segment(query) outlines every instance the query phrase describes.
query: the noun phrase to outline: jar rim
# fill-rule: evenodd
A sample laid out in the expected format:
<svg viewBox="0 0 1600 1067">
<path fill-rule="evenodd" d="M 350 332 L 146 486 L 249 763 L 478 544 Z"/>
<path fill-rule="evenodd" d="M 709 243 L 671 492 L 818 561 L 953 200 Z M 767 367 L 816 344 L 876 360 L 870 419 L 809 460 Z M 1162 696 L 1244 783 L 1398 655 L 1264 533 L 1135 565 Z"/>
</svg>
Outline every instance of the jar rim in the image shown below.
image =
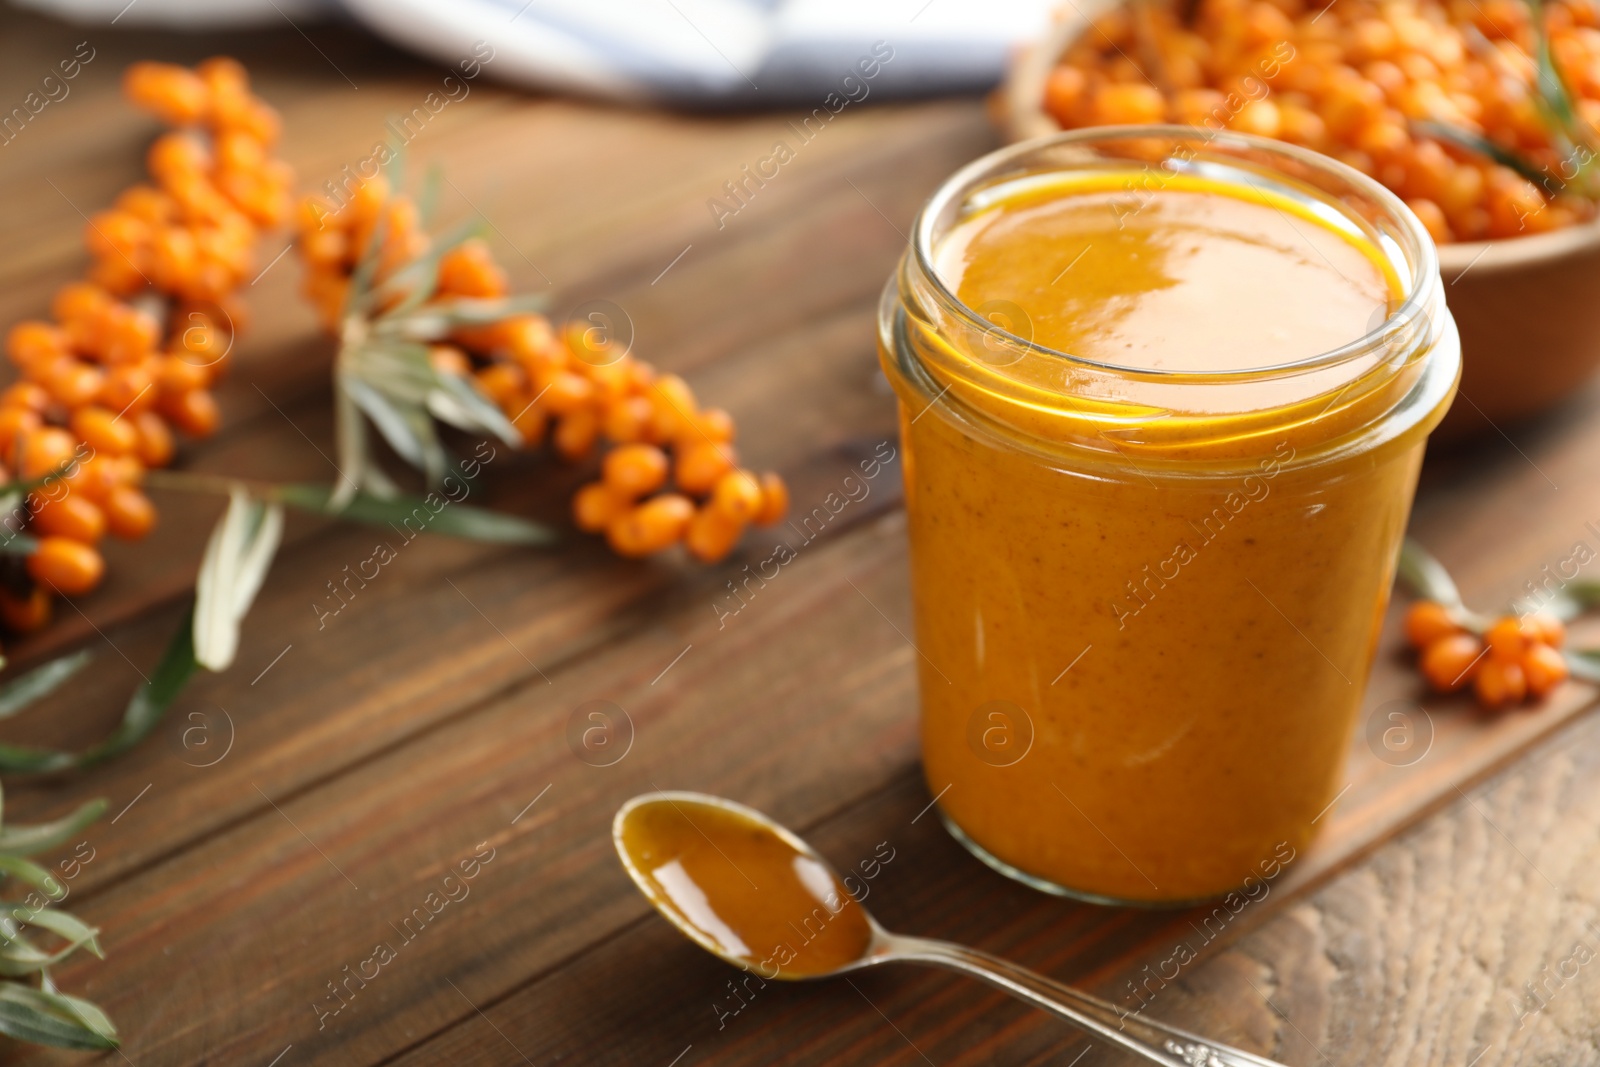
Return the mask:
<svg viewBox="0 0 1600 1067">
<path fill-rule="evenodd" d="M 1369 176 L 1336 159 L 1293 144 L 1256 135 L 1171 124 L 1084 127 L 1024 141 L 992 151 L 963 166 L 943 182 L 925 204 L 914 222 L 910 250 L 918 269 L 938 299 L 967 324 L 982 333 L 997 334 L 1027 352 L 1134 379 L 1169 380 L 1176 377 L 1213 382 L 1239 382 L 1312 371 L 1352 360 L 1392 343 L 1396 337 L 1426 318 L 1441 297 L 1437 249 L 1419 219 L 1396 194 Z M 1199 141 L 1207 148 L 1216 145 L 1278 156 L 1335 177 L 1375 201 L 1406 237 L 1405 257 L 1411 268 L 1404 297 L 1373 330 L 1341 346 L 1315 355 L 1281 363 L 1216 371 L 1141 367 L 1096 360 L 1055 349 L 1024 338 L 980 315 L 953 293 L 934 264 L 934 226 L 957 198 L 966 196 L 1019 159 L 1066 144 L 1163 139 L 1177 143 Z"/>
</svg>

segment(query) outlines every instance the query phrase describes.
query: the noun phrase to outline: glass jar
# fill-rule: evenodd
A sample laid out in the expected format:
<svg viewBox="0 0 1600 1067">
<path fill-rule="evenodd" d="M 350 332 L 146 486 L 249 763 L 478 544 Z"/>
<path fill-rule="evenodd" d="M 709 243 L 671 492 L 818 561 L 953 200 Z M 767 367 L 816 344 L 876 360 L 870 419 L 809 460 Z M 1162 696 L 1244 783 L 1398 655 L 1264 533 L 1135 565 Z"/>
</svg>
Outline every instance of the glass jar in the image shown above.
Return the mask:
<svg viewBox="0 0 1600 1067">
<path fill-rule="evenodd" d="M 1363 695 L 1427 436 L 1454 396 L 1461 359 L 1431 240 L 1404 203 L 1361 173 L 1310 151 L 1253 137 L 1177 127 L 1083 129 L 997 151 L 956 173 L 929 201 L 879 307 L 880 360 L 900 399 L 925 775 L 948 830 L 992 867 L 1043 890 L 1111 903 L 1178 903 L 1209 898 L 1274 873 L 1303 849 L 1344 784 L 1340 772 Z M 1022 308 L 1002 300 L 967 308 L 934 268 L 942 242 L 963 219 L 1025 189 L 1036 198 L 1083 176 L 1124 189 L 1128 211 L 1184 182 L 1270 195 L 1305 224 L 1331 228 L 1384 264 L 1394 290 L 1363 336 L 1314 357 L 1217 372 L 1153 370 L 1081 358 L 1034 343 Z"/>
</svg>

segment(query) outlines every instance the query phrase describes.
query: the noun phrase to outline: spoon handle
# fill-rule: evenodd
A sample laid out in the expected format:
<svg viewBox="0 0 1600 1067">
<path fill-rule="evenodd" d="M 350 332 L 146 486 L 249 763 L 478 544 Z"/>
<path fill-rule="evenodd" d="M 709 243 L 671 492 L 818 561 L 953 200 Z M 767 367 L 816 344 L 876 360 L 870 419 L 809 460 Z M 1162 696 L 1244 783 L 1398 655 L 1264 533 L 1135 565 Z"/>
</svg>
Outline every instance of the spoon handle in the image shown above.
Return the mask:
<svg viewBox="0 0 1600 1067">
<path fill-rule="evenodd" d="M 989 983 L 1041 1009 L 1063 1018 L 1102 1039 L 1166 1067 L 1281 1067 L 1285 1065 L 1215 1041 L 1123 1011 L 1110 1004 L 1006 960 L 956 943 L 888 934 L 884 960 L 914 962 L 950 969 Z"/>
</svg>

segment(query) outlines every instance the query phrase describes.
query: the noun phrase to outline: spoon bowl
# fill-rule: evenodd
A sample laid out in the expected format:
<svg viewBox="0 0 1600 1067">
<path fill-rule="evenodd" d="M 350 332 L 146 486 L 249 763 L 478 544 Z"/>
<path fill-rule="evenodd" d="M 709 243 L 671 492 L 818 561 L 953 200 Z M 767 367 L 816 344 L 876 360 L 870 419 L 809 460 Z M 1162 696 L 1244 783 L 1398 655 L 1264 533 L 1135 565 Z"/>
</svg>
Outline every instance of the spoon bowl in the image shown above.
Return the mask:
<svg viewBox="0 0 1600 1067">
<path fill-rule="evenodd" d="M 1106 1041 L 1166 1067 L 1277 1067 L 1281 1064 L 1126 1011 L 998 957 L 953 943 L 890 933 L 874 920 L 823 856 L 801 838 L 758 811 L 722 798 L 689 791 L 643 793 L 622 805 L 613 822 L 613 841 L 625 869 L 652 905 L 687 937 L 724 961 L 768 980 L 813 980 L 892 962 L 917 963 L 956 971 L 989 983 Z"/>
</svg>

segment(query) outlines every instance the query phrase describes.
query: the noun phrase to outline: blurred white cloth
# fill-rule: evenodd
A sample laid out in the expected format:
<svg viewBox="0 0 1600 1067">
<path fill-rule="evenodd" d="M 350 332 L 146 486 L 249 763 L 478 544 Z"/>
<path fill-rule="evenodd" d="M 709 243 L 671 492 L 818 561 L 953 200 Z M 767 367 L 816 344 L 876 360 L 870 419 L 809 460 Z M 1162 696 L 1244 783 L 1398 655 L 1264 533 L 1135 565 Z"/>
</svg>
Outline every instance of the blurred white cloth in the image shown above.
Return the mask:
<svg viewBox="0 0 1600 1067">
<path fill-rule="evenodd" d="M 1056 0 L 132 0 L 14 0 L 18 5 L 88 23 L 194 30 L 305 21 L 345 13 L 396 44 L 451 65 L 472 54 L 476 42 L 488 42 L 496 56 L 484 69 L 493 77 L 534 88 L 626 99 L 660 99 L 689 105 L 753 107 L 818 103 L 848 76 L 861 80 L 858 64 L 863 57 L 892 55 L 870 79 L 870 94 L 909 96 L 982 90 L 998 82 L 1013 48 L 1043 31 Z"/>
</svg>

